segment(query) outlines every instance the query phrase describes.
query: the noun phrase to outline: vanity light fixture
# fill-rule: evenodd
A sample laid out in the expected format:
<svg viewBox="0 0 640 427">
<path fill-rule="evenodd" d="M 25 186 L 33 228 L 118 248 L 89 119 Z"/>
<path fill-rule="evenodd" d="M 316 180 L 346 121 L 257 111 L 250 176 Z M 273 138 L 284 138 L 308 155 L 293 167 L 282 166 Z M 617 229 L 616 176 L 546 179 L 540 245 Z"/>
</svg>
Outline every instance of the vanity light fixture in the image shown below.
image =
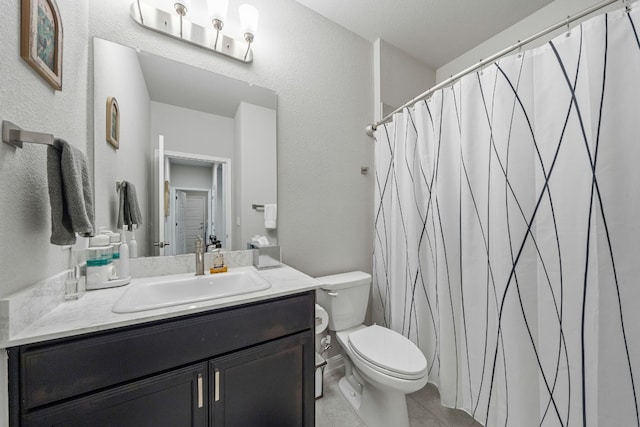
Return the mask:
<svg viewBox="0 0 640 427">
<path fill-rule="evenodd" d="M 246 60 L 248 54 L 256 32 L 257 28 L 259 15 L 257 10 L 254 6 L 247 4 L 242 4 L 239 8 L 239 12 L 241 23 L 242 30 L 244 34 L 244 38 L 248 45 L 246 53 L 244 59 Z"/>
<path fill-rule="evenodd" d="M 241 30 L 244 35 L 244 40 L 239 40 L 222 33 L 227 18 L 228 6 L 228 0 L 206 0 L 211 27 L 206 27 L 191 21 L 188 17 L 193 0 L 174 0 L 175 13 L 167 12 L 138 0 L 131 4 L 130 13 L 134 21 L 146 28 L 235 59 L 245 63 L 253 62 L 253 53 L 251 47 L 256 33 L 259 14 L 255 7 L 248 4 L 241 5 L 239 11 L 241 26 Z"/>
<path fill-rule="evenodd" d="M 188 10 L 191 5 L 191 0 L 178 0 L 174 5 L 176 12 L 180 17 L 180 36 L 182 39 L 183 35 L 183 19 L 186 14 L 187 14 Z"/>
</svg>

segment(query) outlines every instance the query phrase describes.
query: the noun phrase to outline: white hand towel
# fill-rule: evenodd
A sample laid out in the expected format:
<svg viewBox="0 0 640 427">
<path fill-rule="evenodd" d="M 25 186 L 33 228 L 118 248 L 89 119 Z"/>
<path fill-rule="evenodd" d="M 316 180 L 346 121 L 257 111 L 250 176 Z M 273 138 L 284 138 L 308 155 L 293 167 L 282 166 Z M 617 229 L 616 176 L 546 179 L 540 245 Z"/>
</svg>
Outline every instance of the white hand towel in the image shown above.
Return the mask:
<svg viewBox="0 0 640 427">
<path fill-rule="evenodd" d="M 264 204 L 264 211 L 265 229 L 272 230 L 276 229 L 277 219 L 277 204 Z"/>
</svg>

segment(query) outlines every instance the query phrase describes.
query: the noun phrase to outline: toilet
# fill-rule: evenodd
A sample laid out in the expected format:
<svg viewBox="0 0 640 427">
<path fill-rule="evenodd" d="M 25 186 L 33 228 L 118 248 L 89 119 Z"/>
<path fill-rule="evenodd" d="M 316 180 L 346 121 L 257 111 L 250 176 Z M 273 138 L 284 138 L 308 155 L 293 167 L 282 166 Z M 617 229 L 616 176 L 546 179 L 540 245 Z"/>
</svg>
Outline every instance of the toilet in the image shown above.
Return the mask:
<svg viewBox="0 0 640 427">
<path fill-rule="evenodd" d="M 317 293 L 317 302 L 328 312 L 329 322 L 329 329 L 336 332 L 337 339 L 344 352 L 345 376 L 339 380 L 340 391 L 368 427 L 409 427 L 409 423 L 406 400 L 406 394 L 418 391 L 426 385 L 428 379 L 426 359 L 420 349 L 408 339 L 395 331 L 378 325 L 367 326 L 363 324 L 367 308 L 371 283 L 371 275 L 360 271 L 317 277 L 322 284 Z"/>
</svg>

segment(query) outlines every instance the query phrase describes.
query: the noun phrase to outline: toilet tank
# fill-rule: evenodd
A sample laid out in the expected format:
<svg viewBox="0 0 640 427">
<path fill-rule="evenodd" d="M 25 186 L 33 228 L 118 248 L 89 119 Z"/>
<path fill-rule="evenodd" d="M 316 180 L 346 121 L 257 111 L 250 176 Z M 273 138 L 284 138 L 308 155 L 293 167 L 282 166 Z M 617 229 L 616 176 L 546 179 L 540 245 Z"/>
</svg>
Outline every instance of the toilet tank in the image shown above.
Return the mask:
<svg viewBox="0 0 640 427">
<path fill-rule="evenodd" d="M 363 323 L 365 318 L 369 298 L 369 294 L 371 282 L 371 275 L 360 271 L 351 272 L 331 275 L 316 278 L 323 284 L 317 292 L 317 302 L 327 311 L 329 319 L 329 329 L 335 331 L 339 331 L 353 327 Z"/>
</svg>

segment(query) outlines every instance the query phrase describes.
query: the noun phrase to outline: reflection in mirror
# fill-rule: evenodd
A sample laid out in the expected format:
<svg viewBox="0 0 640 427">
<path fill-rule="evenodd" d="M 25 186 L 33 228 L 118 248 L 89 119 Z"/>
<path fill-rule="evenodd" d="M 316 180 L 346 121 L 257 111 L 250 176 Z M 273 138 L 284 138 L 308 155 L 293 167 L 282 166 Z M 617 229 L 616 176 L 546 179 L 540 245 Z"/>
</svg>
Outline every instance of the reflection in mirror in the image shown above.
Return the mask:
<svg viewBox="0 0 640 427">
<path fill-rule="evenodd" d="M 96 224 L 115 231 L 119 202 L 115 183 L 125 180 L 135 185 L 139 204 L 144 221 L 135 233 L 140 255 L 171 255 L 194 252 L 196 237 L 202 237 L 210 250 L 217 248 L 232 250 L 244 249 L 254 234 L 265 235 L 271 240 L 277 239 L 277 230 L 265 230 L 263 212 L 252 208 L 252 204 L 277 203 L 276 124 L 276 95 L 274 91 L 94 37 L 94 169 Z M 120 109 L 120 143 L 117 149 L 105 141 L 106 100 L 109 96 L 116 98 Z"/>
</svg>

